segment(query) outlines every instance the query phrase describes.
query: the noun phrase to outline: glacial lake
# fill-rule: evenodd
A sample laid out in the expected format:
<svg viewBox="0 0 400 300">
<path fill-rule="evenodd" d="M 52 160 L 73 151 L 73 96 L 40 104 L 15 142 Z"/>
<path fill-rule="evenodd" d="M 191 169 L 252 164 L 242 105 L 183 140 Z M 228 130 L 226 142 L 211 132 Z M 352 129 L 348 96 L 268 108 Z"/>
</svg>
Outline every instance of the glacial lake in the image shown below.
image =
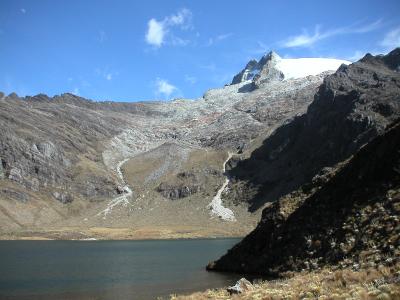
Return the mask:
<svg viewBox="0 0 400 300">
<path fill-rule="evenodd" d="M 173 293 L 182 294 L 230 285 L 240 278 L 240 275 L 209 272 L 205 271 L 205 267 L 208 262 L 219 257 L 241 239 L 197 239 L 195 240 L 157 240 L 135 241 L 0 241 L 0 299 L 147 299 L 166 298 Z"/>
</svg>

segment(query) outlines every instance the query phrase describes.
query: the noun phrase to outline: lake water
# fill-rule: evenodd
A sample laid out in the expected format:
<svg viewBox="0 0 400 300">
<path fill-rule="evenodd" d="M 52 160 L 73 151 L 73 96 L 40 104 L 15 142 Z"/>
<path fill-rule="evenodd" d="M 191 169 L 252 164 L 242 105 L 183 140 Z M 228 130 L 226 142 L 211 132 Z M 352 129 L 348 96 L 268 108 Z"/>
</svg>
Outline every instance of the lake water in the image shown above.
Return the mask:
<svg viewBox="0 0 400 300">
<path fill-rule="evenodd" d="M 0 241 L 0 299 L 155 299 L 160 296 L 166 297 L 173 293 L 183 294 L 233 284 L 240 276 L 232 274 L 224 274 L 205 271 L 205 267 L 208 262 L 216 259 L 225 253 L 231 247 L 239 241 L 238 239 L 200 239 L 196 240 L 119 241 Z"/>
</svg>

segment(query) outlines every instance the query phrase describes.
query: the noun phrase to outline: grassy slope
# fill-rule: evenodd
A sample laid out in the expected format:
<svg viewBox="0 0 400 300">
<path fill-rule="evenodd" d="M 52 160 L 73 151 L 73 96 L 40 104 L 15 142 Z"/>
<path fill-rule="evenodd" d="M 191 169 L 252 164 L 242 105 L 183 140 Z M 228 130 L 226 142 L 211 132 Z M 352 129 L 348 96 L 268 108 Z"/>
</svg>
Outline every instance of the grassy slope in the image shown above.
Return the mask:
<svg viewBox="0 0 400 300">
<path fill-rule="evenodd" d="M 354 271 L 347 269 L 334 271 L 327 269 L 311 272 L 293 273 L 291 278 L 261 282 L 254 284 L 254 289 L 238 295 L 230 295 L 225 288 L 221 289 L 209 290 L 184 296 L 172 295 L 170 299 L 177 300 L 232 299 L 261 299 L 265 300 L 294 299 L 362 299 L 366 300 L 379 299 L 400 299 L 400 264 L 389 268 L 381 266 L 377 268 L 371 268 L 358 271 Z"/>
</svg>

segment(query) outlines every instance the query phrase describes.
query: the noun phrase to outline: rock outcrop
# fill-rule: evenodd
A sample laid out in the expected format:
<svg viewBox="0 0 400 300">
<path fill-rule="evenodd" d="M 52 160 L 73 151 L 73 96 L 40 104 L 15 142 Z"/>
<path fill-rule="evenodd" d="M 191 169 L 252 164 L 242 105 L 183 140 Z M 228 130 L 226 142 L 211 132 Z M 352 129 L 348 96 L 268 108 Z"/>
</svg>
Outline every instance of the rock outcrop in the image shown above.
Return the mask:
<svg viewBox="0 0 400 300">
<path fill-rule="evenodd" d="M 177 174 L 174 184 L 165 182 L 159 184 L 156 190 L 164 197 L 171 200 L 183 198 L 188 197 L 196 193 L 200 192 L 204 188 L 197 177 L 197 175 L 192 172 L 182 172 Z"/>
<path fill-rule="evenodd" d="M 194 194 L 200 191 L 200 186 L 196 185 L 183 185 L 175 186 L 169 185 L 165 183 L 162 183 L 158 186 L 157 191 L 162 194 L 165 198 L 173 200 L 176 199 L 184 198 Z"/>
<path fill-rule="evenodd" d="M 251 283 L 251 282 L 244 278 L 239 279 L 234 286 L 228 288 L 227 291 L 231 294 L 238 294 L 246 292 L 248 292 L 254 289 L 254 287 Z"/>
<path fill-rule="evenodd" d="M 278 69 L 276 67 L 277 63 L 282 59 L 274 52 L 272 51 L 262 57 L 258 62 L 255 60 L 250 60 L 242 71 L 233 77 L 231 84 L 236 84 L 252 80 L 254 84 L 259 85 L 263 82 L 278 81 L 284 79 L 284 74 Z"/>
</svg>

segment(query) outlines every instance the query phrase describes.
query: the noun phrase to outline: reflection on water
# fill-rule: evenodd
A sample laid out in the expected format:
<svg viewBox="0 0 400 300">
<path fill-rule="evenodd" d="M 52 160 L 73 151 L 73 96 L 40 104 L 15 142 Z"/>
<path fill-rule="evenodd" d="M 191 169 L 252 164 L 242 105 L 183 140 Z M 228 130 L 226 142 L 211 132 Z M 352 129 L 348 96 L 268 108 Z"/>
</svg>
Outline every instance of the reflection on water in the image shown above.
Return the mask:
<svg viewBox="0 0 400 300">
<path fill-rule="evenodd" d="M 205 271 L 205 265 L 223 254 L 239 240 L 235 239 L 202 239 L 198 240 L 119 241 L 0 241 L 0 299 L 11 299 L 154 299 L 158 296 L 166 296 L 172 293 L 184 293 L 232 284 L 239 276 L 231 274 L 224 274 Z"/>
</svg>

